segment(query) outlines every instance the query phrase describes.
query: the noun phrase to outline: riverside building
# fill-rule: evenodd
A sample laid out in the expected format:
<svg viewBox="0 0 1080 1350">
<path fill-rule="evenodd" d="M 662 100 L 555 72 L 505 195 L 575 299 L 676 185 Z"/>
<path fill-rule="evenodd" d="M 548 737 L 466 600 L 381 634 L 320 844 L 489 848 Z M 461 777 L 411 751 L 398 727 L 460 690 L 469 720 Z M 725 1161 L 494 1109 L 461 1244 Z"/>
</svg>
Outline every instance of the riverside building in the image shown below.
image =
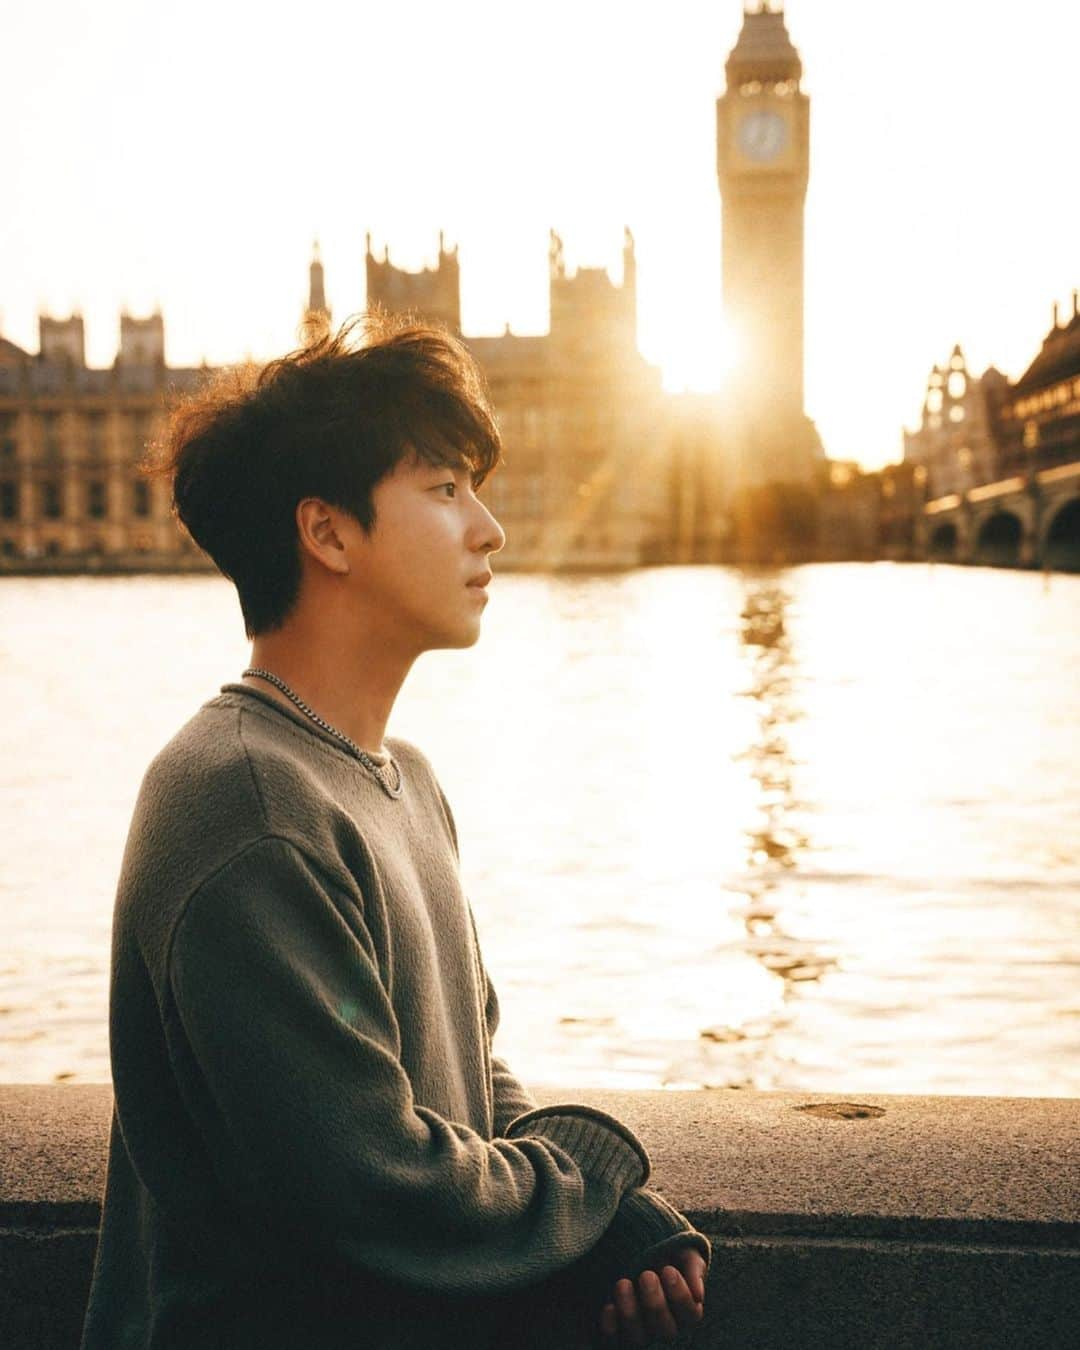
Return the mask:
<svg viewBox="0 0 1080 1350">
<path fill-rule="evenodd" d="M 567 269 L 560 237 L 552 231 L 549 251 L 551 326 L 542 336 L 464 337 L 486 377 L 504 439 L 505 465 L 490 479 L 489 500 L 509 538 L 499 560 L 503 567 L 599 568 L 631 566 L 643 560 L 651 541 L 664 532 L 664 499 L 655 490 L 654 471 L 663 458 L 666 414 L 658 370 L 642 359 L 636 343 L 636 266 L 633 237 L 625 231 L 622 281 L 616 285 L 601 268 Z M 212 373 L 209 367 L 176 370 L 165 363 L 163 318 L 159 313 L 145 319 L 121 316 L 119 350 L 111 369 L 90 369 L 86 363 L 83 319 L 41 316 L 36 355 L 0 338 L 0 567 L 10 571 L 211 569 L 211 564 L 170 517 L 167 483 L 145 479 L 136 469 L 147 443 L 159 432 L 169 399 Z M 405 272 L 367 247 L 368 303 L 444 324 L 460 335 L 458 250 L 448 251 L 440 235 L 438 266 L 418 273 Z M 301 330 L 310 337 L 330 326 L 323 265 L 315 248 Z"/>
<path fill-rule="evenodd" d="M 204 555 L 177 528 L 170 515 L 167 484 L 146 480 L 135 468 L 147 443 L 158 430 L 168 394 L 190 388 L 206 375 L 206 368 L 180 369 L 165 367 L 163 318 L 160 313 L 144 318 L 121 315 L 118 353 L 111 368 L 93 370 L 86 365 L 84 322 L 78 313 L 64 319 L 42 315 L 39 320 L 39 352 L 33 355 L 0 336 L 0 566 L 6 570 L 140 570 L 200 568 Z"/>
<path fill-rule="evenodd" d="M 485 374 L 504 441 L 505 463 L 490 480 L 488 500 L 508 533 L 499 565 L 513 568 L 621 568 L 645 562 L 731 560 L 737 494 L 794 486 L 808 501 L 829 478 L 820 440 L 804 409 L 803 208 L 809 173 L 809 99 L 801 87 L 802 65 L 780 9 L 763 2 L 743 12 L 741 29 L 725 64 L 726 88 L 716 103 L 717 169 L 723 212 L 722 264 L 724 301 L 745 352 L 739 384 L 726 395 L 676 396 L 663 393 L 659 370 L 643 359 L 637 342 L 637 262 L 632 234 L 625 230 L 619 281 L 597 267 L 568 268 L 562 238 L 552 230 L 549 242 L 550 331 L 540 335 L 462 336 Z M 166 484 L 144 481 L 135 469 L 146 443 L 159 428 L 169 396 L 206 376 L 209 368 L 175 369 L 165 364 L 163 319 L 159 313 L 144 319 L 121 316 L 119 353 L 109 370 L 86 367 L 82 317 L 42 317 L 36 355 L 0 338 L 0 570 L 165 570 L 211 566 L 171 520 Z M 394 265 L 386 245 L 376 257 L 368 235 L 365 257 L 368 304 L 437 321 L 461 336 L 460 263 L 441 235 L 435 266 L 411 272 Z M 331 324 L 322 263 L 316 251 L 301 331 L 311 337 Z M 750 541 L 753 551 L 771 554 L 768 539 Z"/>
</svg>

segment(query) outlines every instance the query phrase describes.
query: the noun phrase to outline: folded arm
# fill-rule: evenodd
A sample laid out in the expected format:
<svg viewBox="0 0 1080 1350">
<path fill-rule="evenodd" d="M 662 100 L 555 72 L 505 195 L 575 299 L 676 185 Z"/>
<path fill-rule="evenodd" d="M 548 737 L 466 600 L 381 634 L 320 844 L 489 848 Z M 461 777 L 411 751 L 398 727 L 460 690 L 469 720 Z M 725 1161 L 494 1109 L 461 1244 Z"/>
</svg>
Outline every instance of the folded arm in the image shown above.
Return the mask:
<svg viewBox="0 0 1080 1350">
<path fill-rule="evenodd" d="M 708 1267 L 711 1260 L 711 1247 L 707 1237 L 693 1228 L 688 1219 L 652 1189 L 636 1187 L 625 1193 L 611 1223 L 600 1240 L 583 1261 L 582 1268 L 593 1280 L 600 1293 L 622 1277 L 633 1279 L 647 1269 L 658 1270 L 687 1246 L 699 1251 Z M 504 1060 L 492 1055 L 496 1136 L 501 1135 L 518 1114 L 535 1106 L 532 1096 Z M 497 993 L 483 962 L 477 936 L 477 954 L 485 985 L 487 1026 L 490 1039 L 494 1037 L 500 1017 Z"/>
<path fill-rule="evenodd" d="M 206 1145 L 225 1203 L 253 1216 L 253 1236 L 261 1225 L 335 1261 L 429 1291 L 470 1294 L 512 1289 L 543 1278 L 592 1250 L 610 1224 L 625 1193 L 648 1178 L 649 1160 L 635 1134 L 610 1116 L 580 1105 L 536 1110 L 505 1122 L 506 1137 L 491 1140 L 416 1103 L 401 1062 L 399 1029 L 357 901 L 333 885 L 307 856 L 284 839 L 267 837 L 233 859 L 195 892 L 175 932 L 170 955 L 170 988 L 175 1003 L 174 1062 L 193 1062 L 191 1072 L 180 1075 L 181 1089 Z M 523 1103 L 504 1082 L 503 1113 Z"/>
</svg>

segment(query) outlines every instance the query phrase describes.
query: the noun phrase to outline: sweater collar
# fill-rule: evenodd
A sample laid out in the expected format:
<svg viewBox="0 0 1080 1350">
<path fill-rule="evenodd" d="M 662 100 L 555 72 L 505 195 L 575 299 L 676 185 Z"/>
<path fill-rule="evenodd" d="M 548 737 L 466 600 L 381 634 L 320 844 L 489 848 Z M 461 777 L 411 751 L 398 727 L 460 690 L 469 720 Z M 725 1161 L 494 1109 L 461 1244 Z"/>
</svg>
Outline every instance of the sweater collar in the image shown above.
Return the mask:
<svg viewBox="0 0 1080 1350">
<path fill-rule="evenodd" d="M 326 731 L 298 709 L 281 702 L 265 691 L 240 682 L 227 682 L 220 687 L 220 694 L 239 694 L 253 699 L 300 726 L 348 756 L 354 758 L 343 744 L 332 734 Z M 385 763 L 390 756 L 384 742 L 384 750 L 378 754 L 368 753 L 376 763 Z"/>
</svg>

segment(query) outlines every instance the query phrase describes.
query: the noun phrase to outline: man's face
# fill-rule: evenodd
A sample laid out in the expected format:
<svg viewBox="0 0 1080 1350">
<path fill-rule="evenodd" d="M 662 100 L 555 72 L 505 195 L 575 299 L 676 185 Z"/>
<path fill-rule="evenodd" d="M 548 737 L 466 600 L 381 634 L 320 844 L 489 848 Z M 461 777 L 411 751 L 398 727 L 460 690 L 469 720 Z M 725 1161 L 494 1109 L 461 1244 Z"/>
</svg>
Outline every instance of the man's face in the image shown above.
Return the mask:
<svg viewBox="0 0 1080 1350">
<path fill-rule="evenodd" d="M 488 591 L 474 582 L 491 571 L 488 557 L 506 544 L 503 529 L 476 495 L 468 467 L 437 466 L 407 458 L 372 490 L 376 518 L 372 533 L 366 536 L 357 524 L 348 531 L 350 582 L 371 618 L 372 627 L 392 643 L 417 653 L 428 649 L 472 646 L 478 639 Z"/>
</svg>

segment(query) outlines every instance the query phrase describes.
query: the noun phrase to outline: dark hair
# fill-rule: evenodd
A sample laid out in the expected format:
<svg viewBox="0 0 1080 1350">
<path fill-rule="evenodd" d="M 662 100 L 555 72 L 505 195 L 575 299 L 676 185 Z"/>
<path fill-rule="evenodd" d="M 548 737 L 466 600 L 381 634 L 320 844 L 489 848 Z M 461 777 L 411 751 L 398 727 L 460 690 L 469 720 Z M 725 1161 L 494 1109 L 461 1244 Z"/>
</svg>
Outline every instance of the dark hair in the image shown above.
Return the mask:
<svg viewBox="0 0 1080 1350">
<path fill-rule="evenodd" d="M 501 460 L 500 438 L 479 368 L 460 340 L 441 328 L 373 311 L 347 320 L 336 333 L 317 337 L 304 347 L 261 367 L 251 363 L 226 369 L 173 407 L 162 438 L 152 446 L 140 467 L 146 476 L 164 476 L 172 482 L 172 514 L 236 587 L 248 638 L 280 627 L 298 598 L 301 570 L 295 511 L 299 500 L 313 495 L 350 514 L 366 532 L 375 525 L 372 489 L 404 459 L 468 468 L 477 487 Z"/>
</svg>

